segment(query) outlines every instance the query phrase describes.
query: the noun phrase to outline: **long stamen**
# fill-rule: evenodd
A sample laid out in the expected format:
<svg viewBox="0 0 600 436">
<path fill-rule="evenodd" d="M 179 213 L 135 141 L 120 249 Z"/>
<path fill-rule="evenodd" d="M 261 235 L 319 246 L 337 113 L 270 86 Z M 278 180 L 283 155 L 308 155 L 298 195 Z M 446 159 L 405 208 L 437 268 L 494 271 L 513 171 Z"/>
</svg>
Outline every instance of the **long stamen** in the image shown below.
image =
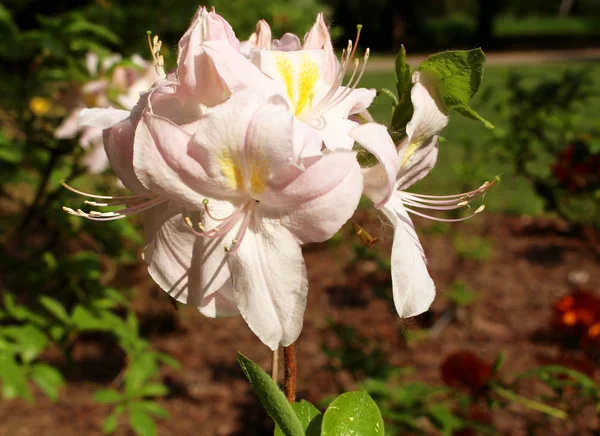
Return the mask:
<svg viewBox="0 0 600 436">
<path fill-rule="evenodd" d="M 405 208 L 407 211 L 419 216 L 432 220 L 442 222 L 446 222 L 451 223 L 464 221 L 473 218 L 477 214 L 484 210 L 484 205 L 482 205 L 471 215 L 465 217 L 452 219 L 450 218 L 442 218 L 436 217 L 419 212 L 406 207 Z"/>
<path fill-rule="evenodd" d="M 215 239 L 220 237 L 228 232 L 236 225 L 240 218 L 244 209 L 251 203 L 248 201 L 239 207 L 229 216 L 225 219 L 220 224 L 209 230 L 204 230 L 204 227 L 200 224 L 198 224 L 198 231 L 194 226 L 189 216 L 183 219 L 185 222 L 196 236 L 206 237 L 210 239 Z"/>
<path fill-rule="evenodd" d="M 127 196 L 109 196 L 99 195 L 93 194 L 78 190 L 70 186 L 64 181 L 62 181 L 61 185 L 71 191 L 80 195 L 87 197 L 99 199 L 116 200 L 128 200 L 139 199 L 144 198 L 155 197 L 155 194 L 151 193 L 137 195 Z"/>
<path fill-rule="evenodd" d="M 316 114 L 321 114 L 325 112 L 345 100 L 358 85 L 363 76 L 370 53 L 369 49 L 366 50 L 362 67 L 357 78 L 356 75 L 360 61 L 354 57 L 358 44 L 362 27 L 360 24 L 357 28 L 357 34 L 355 43 L 349 40 L 347 50 L 343 52 L 338 73 L 329 90 L 320 100 L 320 101 L 304 114 L 303 118 L 306 120 L 313 118 Z M 344 77 L 350 64 L 354 60 L 354 65 L 353 72 L 344 90 L 336 96 L 336 94 L 342 85 Z"/>
<path fill-rule="evenodd" d="M 71 208 L 63 206 L 63 210 L 69 214 L 82 217 L 96 221 L 108 221 L 120 219 L 139 213 L 143 212 L 165 201 L 164 199 L 157 197 L 146 201 L 117 211 L 101 212 L 93 210 L 89 212 L 86 212 L 80 209 L 76 210 L 76 211 Z"/>
<path fill-rule="evenodd" d="M 479 188 L 473 191 L 452 196 L 429 196 L 409 193 L 400 191 L 400 195 L 405 206 L 409 206 L 421 209 L 446 210 L 454 210 L 462 208 L 466 206 L 469 207 L 470 203 L 484 196 L 489 188 L 500 180 L 496 178 L 491 182 L 486 182 Z M 470 215 L 466 217 L 453 219 L 441 218 L 430 216 L 407 207 L 406 209 L 412 213 L 430 219 L 445 222 L 458 222 L 468 219 L 481 212 L 485 209 L 485 205 L 482 204 Z M 441 197 L 444 200 L 436 200 Z"/>
<path fill-rule="evenodd" d="M 323 112 L 342 102 L 344 100 L 355 90 L 359 83 L 366 69 L 367 62 L 370 55 L 370 49 L 367 48 L 365 53 L 362 67 L 360 72 L 353 84 L 352 80 L 354 77 L 354 72 L 346 86 L 346 89 L 341 93 L 334 99 L 328 103 L 326 107 L 322 110 Z M 355 73 L 359 63 L 358 58 L 355 61 Z"/>
<path fill-rule="evenodd" d="M 232 241 L 233 248 L 226 246 L 225 249 L 229 254 L 234 254 L 238 250 L 240 245 L 244 238 L 251 219 L 251 210 L 248 210 L 244 219 L 238 238 Z"/>
</svg>

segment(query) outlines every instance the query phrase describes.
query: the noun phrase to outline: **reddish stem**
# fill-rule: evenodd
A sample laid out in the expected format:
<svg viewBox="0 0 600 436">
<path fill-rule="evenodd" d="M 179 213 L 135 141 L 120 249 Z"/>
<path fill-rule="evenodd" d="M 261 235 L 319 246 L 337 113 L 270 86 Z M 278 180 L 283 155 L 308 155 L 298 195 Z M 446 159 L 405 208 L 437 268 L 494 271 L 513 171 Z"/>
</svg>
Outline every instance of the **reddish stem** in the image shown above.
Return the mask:
<svg viewBox="0 0 600 436">
<path fill-rule="evenodd" d="M 291 403 L 295 402 L 296 394 L 296 377 L 297 373 L 296 354 L 296 347 L 294 343 L 289 346 L 283 348 L 284 352 L 284 390 L 287 400 Z"/>
</svg>

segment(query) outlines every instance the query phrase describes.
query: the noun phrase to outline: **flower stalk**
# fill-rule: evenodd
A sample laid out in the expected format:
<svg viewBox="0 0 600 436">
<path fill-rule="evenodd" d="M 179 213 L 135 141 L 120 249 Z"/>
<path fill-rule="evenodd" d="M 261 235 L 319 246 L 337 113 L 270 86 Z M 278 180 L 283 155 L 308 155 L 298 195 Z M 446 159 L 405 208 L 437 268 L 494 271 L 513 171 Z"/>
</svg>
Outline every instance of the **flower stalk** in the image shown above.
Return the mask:
<svg viewBox="0 0 600 436">
<path fill-rule="evenodd" d="M 287 347 L 283 347 L 284 353 L 284 391 L 287 399 L 289 403 L 294 403 L 296 399 L 296 378 L 297 374 L 296 351 L 296 347 L 295 343 L 293 343 Z"/>
</svg>

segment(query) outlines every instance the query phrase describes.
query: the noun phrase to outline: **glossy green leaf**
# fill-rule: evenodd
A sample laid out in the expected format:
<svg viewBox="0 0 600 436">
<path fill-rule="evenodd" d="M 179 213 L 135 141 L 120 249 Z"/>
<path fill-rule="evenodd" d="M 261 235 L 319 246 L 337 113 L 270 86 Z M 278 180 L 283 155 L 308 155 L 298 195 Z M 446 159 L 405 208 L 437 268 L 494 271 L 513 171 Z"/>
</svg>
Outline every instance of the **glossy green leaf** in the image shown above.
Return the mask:
<svg viewBox="0 0 600 436">
<path fill-rule="evenodd" d="M 322 436 L 340 436 L 344 435 L 361 436 L 384 436 L 384 428 L 382 416 L 377 405 L 369 395 L 363 391 L 355 391 L 342 394 L 331 403 L 324 415 L 322 425 Z"/>
<path fill-rule="evenodd" d="M 261 368 L 252 361 L 239 352 L 237 358 L 239 364 L 247 377 L 263 405 L 285 436 L 302 436 L 305 434 L 299 419 L 283 393 L 269 375 L 264 372 Z"/>
<path fill-rule="evenodd" d="M 321 436 L 321 425 L 323 417 L 322 413 L 311 403 L 303 400 L 291 404 L 291 405 L 302 426 L 305 436 Z M 284 434 L 278 426 L 276 426 L 274 436 L 284 436 Z"/>
</svg>

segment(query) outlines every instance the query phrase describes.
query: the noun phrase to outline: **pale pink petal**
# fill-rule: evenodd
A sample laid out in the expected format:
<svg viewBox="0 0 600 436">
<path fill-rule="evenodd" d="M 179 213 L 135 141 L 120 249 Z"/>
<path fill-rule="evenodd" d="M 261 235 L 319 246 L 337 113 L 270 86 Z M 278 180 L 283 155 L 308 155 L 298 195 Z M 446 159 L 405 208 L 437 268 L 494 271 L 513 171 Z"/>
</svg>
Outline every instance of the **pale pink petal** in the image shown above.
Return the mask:
<svg viewBox="0 0 600 436">
<path fill-rule="evenodd" d="M 89 173 L 94 174 L 101 173 L 111 166 L 102 143 L 102 131 L 98 130 L 96 140 L 89 143 L 90 146 L 83 159 L 83 163 L 87 168 Z"/>
<path fill-rule="evenodd" d="M 332 151 L 351 151 L 355 141 L 350 135 L 350 132 L 354 130 L 359 124 L 349 119 L 340 118 L 328 120 L 324 119 L 314 121 L 310 123 L 311 126 L 319 131 L 322 139 L 327 148 Z M 321 120 L 324 124 L 318 124 Z"/>
<path fill-rule="evenodd" d="M 412 222 L 405 209 L 399 196 L 393 195 L 390 201 L 384 206 L 383 211 L 394 226 L 394 239 L 392 249 L 391 268 L 394 303 L 399 316 L 403 318 L 415 316 L 427 311 L 435 298 L 435 286 L 427 270 L 425 256 Z"/>
<path fill-rule="evenodd" d="M 437 157 L 437 143 L 438 135 L 448 122 L 448 110 L 435 93 L 435 87 L 428 84 L 419 72 L 415 72 L 413 79 L 414 84 L 411 93 L 411 98 L 414 109 L 412 118 L 406 127 L 407 137 L 400 145 L 399 154 L 402 160 L 396 186 L 402 190 L 424 177 L 435 164 Z"/>
<path fill-rule="evenodd" d="M 288 346 L 297 339 L 302 328 L 308 285 L 304 263 L 300 247 L 290 232 L 275 222 L 267 220 L 253 220 L 243 241 L 236 252 L 228 256 L 228 262 L 232 275 L 235 298 L 240 312 L 252 331 L 258 336 L 260 340 L 274 351 L 281 345 Z"/>
<path fill-rule="evenodd" d="M 229 279 L 230 275 L 226 260 L 223 238 L 213 239 L 198 237 L 192 232 L 183 219 L 184 209 L 172 202 L 166 207 L 158 207 L 156 216 L 145 217 L 145 232 L 148 244 L 144 250 L 144 259 L 148 266 L 148 271 L 155 282 L 172 297 L 178 301 L 187 304 L 197 306 L 204 306 L 208 303 L 207 299 L 214 293 L 219 291 Z"/>
<path fill-rule="evenodd" d="M 357 88 L 348 93 L 346 97 L 338 103 L 326 110 L 323 114 L 324 117 L 329 120 L 342 118 L 343 119 L 347 118 L 352 115 L 365 111 L 372 103 L 376 95 L 376 89 Z M 334 100 L 339 96 L 346 95 L 347 89 L 346 87 L 341 87 L 336 93 Z"/>
<path fill-rule="evenodd" d="M 85 60 L 86 68 L 90 76 L 96 76 L 98 73 L 98 63 L 99 59 L 97 54 L 91 51 L 88 51 L 85 56 Z"/>
<path fill-rule="evenodd" d="M 205 108 L 195 100 L 193 96 L 186 87 L 170 84 L 162 86 L 158 86 L 146 95 L 148 99 L 148 105 L 143 107 L 145 111 L 149 111 L 155 115 L 165 118 L 178 125 L 183 125 L 192 123 L 201 118 L 204 112 Z"/>
<path fill-rule="evenodd" d="M 190 209 L 203 209 L 203 199 L 210 195 L 210 190 L 204 190 L 205 186 L 210 184 L 210 179 L 206 174 L 201 163 L 188 154 L 193 147 L 190 146 L 192 136 L 183 129 L 168 120 L 146 112 L 138 124 L 135 135 L 135 141 L 133 157 L 133 165 L 135 173 L 143 185 L 150 191 L 156 193 L 162 197 L 178 202 Z"/>
<path fill-rule="evenodd" d="M 58 139 L 70 139 L 76 136 L 79 130 L 78 120 L 79 114 L 82 108 L 77 108 L 68 115 L 54 132 L 54 137 Z"/>
<path fill-rule="evenodd" d="M 204 316 L 212 318 L 230 317 L 240 315 L 234 296 L 232 281 L 229 279 L 219 290 L 204 298 L 198 308 L 198 309 Z"/>
<path fill-rule="evenodd" d="M 438 154 L 438 135 L 429 138 L 413 152 L 411 158 L 406 165 L 400 167 L 395 185 L 397 189 L 404 190 L 423 178 L 429 173 L 436 163 Z M 399 155 L 403 156 L 408 144 L 408 139 L 407 138 L 401 143 Z"/>
<path fill-rule="evenodd" d="M 129 119 L 125 119 L 112 127 L 103 131 L 103 139 L 105 150 L 113 171 L 125 187 L 138 194 L 147 192 L 146 188 L 143 186 L 135 174 L 133 167 L 133 152 L 134 134 L 135 126 L 133 120 Z"/>
<path fill-rule="evenodd" d="M 271 48 L 272 50 L 287 51 L 296 51 L 301 49 L 301 43 L 299 38 L 295 34 L 289 33 L 285 33 L 283 37 L 278 40 L 273 40 Z"/>
<path fill-rule="evenodd" d="M 323 49 L 325 52 L 325 57 L 326 61 L 324 79 L 327 84 L 331 84 L 336 77 L 337 69 L 337 60 L 333 48 L 328 27 L 324 20 L 323 13 L 319 13 L 315 23 L 304 39 L 303 49 Z"/>
<path fill-rule="evenodd" d="M 224 82 L 217 72 L 213 63 L 204 51 L 203 43 L 207 41 L 218 41 L 239 53 L 239 43 L 229 24 L 220 16 L 212 12 L 208 12 L 204 7 L 199 7 L 190 27 L 179 41 L 178 48 L 178 75 L 180 83 L 187 88 L 196 100 L 208 106 L 219 104 L 226 100 L 230 94 Z"/>
<path fill-rule="evenodd" d="M 400 160 L 397 153 L 396 148 L 385 126 L 374 123 L 368 123 L 360 126 L 350 132 L 350 136 L 358 143 L 377 158 L 383 168 L 383 175 L 385 178 L 382 190 L 376 189 L 382 184 L 381 175 L 373 170 L 365 173 L 364 188 L 365 194 L 374 201 L 376 207 L 379 208 L 389 199 L 392 194 L 396 180 L 396 175 L 400 165 Z"/>
<path fill-rule="evenodd" d="M 211 59 L 219 76 L 223 79 L 231 93 L 235 93 L 245 89 L 251 89 L 269 94 L 273 93 L 274 86 L 272 82 L 266 75 L 243 55 L 226 44 L 222 42 L 207 42 L 202 45 L 208 55 Z"/>
<path fill-rule="evenodd" d="M 255 34 L 256 39 L 254 42 L 257 48 L 269 50 L 271 47 L 272 35 L 270 27 L 268 23 L 264 20 L 260 20 L 256 26 L 256 30 Z"/>
<path fill-rule="evenodd" d="M 110 108 L 97 108 L 87 109 L 82 109 L 78 116 L 78 126 L 88 126 L 100 128 L 101 130 L 107 129 L 130 117 L 130 112 L 125 110 Z"/>
<path fill-rule="evenodd" d="M 338 152 L 324 155 L 310 166 L 291 182 L 279 190 L 275 190 L 265 193 L 265 201 L 261 205 L 261 213 L 268 218 L 280 219 L 282 224 L 302 243 L 323 241 L 329 239 L 353 214 L 358 204 L 362 189 L 362 175 L 354 152 Z"/>
</svg>

